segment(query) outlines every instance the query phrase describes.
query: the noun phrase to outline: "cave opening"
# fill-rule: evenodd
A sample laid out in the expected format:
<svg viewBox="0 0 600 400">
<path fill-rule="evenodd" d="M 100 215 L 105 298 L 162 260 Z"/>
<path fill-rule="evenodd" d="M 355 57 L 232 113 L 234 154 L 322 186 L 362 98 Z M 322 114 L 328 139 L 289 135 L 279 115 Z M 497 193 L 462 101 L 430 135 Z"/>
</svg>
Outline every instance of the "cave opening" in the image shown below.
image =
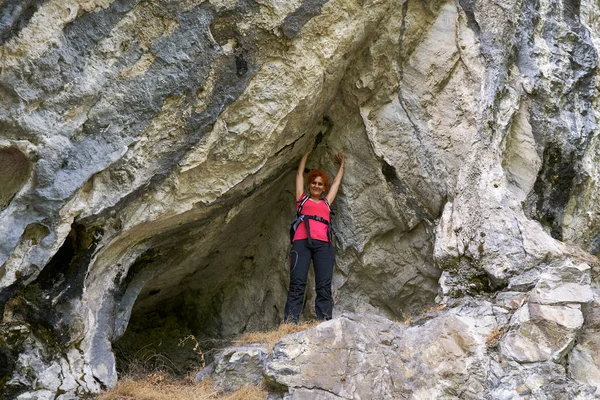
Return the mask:
<svg viewBox="0 0 600 400">
<path fill-rule="evenodd" d="M 563 240 L 563 220 L 565 211 L 575 183 L 576 173 L 574 160 L 575 152 L 564 152 L 557 145 L 551 144 L 543 151 L 543 163 L 533 188 L 533 192 L 526 198 L 525 211 L 527 216 L 540 222 L 549 232 L 552 237 L 558 240 Z"/>
<path fill-rule="evenodd" d="M 10 203 L 14 197 L 21 189 L 25 184 L 30 174 L 32 168 L 32 164 L 20 150 L 12 147 L 0 148 L 0 186 L 2 189 L 0 192 L 0 211 L 6 208 Z"/>
<path fill-rule="evenodd" d="M 156 236 L 149 250 L 140 255 L 130 268 L 118 298 L 121 305 L 116 314 L 125 316 L 122 329 L 117 326 L 113 346 L 117 361 L 117 370 L 122 374 L 135 374 L 136 370 L 164 370 L 178 377 L 197 370 L 212 359 L 216 350 L 224 347 L 246 332 L 269 330 L 281 324 L 288 283 L 287 259 L 289 248 L 289 224 L 294 211 L 293 176 L 291 172 L 257 190 L 238 203 L 223 207 L 211 215 L 206 222 L 191 221 Z"/>
</svg>

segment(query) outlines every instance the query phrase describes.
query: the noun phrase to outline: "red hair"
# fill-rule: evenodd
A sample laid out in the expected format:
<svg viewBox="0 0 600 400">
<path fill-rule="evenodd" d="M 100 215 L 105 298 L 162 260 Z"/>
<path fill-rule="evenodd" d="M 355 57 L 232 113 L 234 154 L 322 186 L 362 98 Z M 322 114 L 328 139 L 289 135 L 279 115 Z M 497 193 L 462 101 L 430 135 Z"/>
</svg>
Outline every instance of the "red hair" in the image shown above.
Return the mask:
<svg viewBox="0 0 600 400">
<path fill-rule="evenodd" d="M 317 178 L 315 177 L 321 177 L 324 185 L 324 191 L 326 192 L 329 188 L 329 181 L 327 173 L 325 171 L 317 169 L 313 169 L 308 173 L 307 177 L 307 181 L 309 185 Z"/>
</svg>

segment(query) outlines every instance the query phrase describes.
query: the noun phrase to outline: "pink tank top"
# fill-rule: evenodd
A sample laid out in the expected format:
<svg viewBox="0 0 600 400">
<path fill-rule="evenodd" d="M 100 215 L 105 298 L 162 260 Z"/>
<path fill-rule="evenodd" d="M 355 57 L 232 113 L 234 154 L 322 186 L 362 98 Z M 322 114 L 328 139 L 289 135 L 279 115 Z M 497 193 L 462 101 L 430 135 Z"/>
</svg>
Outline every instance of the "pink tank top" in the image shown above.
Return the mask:
<svg viewBox="0 0 600 400">
<path fill-rule="evenodd" d="M 330 222 L 330 211 L 324 200 L 320 200 L 318 204 L 309 198 L 304 204 L 302 210 L 302 214 L 307 215 L 316 215 L 321 217 Z M 329 241 L 327 233 L 328 231 L 328 226 L 321 222 L 309 219 L 311 239 L 327 242 Z M 302 222 L 298 227 L 295 233 L 293 241 L 304 239 L 308 238 L 306 230 L 305 222 Z M 296 209 L 297 209 L 304 194 L 296 203 Z"/>
</svg>

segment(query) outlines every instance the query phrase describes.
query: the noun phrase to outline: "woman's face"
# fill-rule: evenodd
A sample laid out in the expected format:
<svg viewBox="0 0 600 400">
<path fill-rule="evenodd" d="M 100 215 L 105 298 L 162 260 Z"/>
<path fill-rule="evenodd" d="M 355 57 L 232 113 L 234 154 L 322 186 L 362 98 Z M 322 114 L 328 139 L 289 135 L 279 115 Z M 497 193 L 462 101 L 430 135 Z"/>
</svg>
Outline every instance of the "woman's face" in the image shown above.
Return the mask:
<svg viewBox="0 0 600 400">
<path fill-rule="evenodd" d="M 322 177 L 318 176 L 311 182 L 310 181 L 309 188 L 311 197 L 315 198 L 320 197 L 323 193 L 325 189 L 324 184 Z"/>
</svg>

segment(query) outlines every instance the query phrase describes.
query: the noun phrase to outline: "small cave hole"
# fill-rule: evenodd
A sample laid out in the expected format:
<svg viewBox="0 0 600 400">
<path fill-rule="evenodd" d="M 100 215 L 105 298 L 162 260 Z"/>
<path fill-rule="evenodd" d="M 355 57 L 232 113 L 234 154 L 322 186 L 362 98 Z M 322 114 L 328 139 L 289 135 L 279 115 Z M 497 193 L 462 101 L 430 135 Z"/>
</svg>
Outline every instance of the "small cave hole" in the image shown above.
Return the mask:
<svg viewBox="0 0 600 400">
<path fill-rule="evenodd" d="M 324 137 L 324 136 L 323 132 L 319 132 L 316 137 L 315 140 L 314 147 L 317 147 L 322 141 Z"/>
<path fill-rule="evenodd" d="M 6 209 L 16 194 L 19 192 L 26 182 L 30 174 L 32 166 L 30 162 L 24 154 L 16 148 L 9 147 L 0 149 L 0 187 L 4 188 L 0 192 L 0 210 Z"/>
<path fill-rule="evenodd" d="M 398 196 L 406 194 L 406 190 L 404 185 L 398 176 L 397 172 L 394 166 L 391 165 L 384 160 L 381 160 L 382 164 L 381 171 L 385 179 L 388 183 L 393 193 Z"/>
<path fill-rule="evenodd" d="M 387 162 L 383 161 L 382 166 L 382 173 L 387 181 L 390 183 L 395 183 L 398 179 L 398 177 L 395 168 L 389 164 Z"/>
<path fill-rule="evenodd" d="M 235 57 L 236 65 L 236 72 L 239 77 L 244 76 L 248 71 L 248 64 L 241 54 Z"/>
</svg>

